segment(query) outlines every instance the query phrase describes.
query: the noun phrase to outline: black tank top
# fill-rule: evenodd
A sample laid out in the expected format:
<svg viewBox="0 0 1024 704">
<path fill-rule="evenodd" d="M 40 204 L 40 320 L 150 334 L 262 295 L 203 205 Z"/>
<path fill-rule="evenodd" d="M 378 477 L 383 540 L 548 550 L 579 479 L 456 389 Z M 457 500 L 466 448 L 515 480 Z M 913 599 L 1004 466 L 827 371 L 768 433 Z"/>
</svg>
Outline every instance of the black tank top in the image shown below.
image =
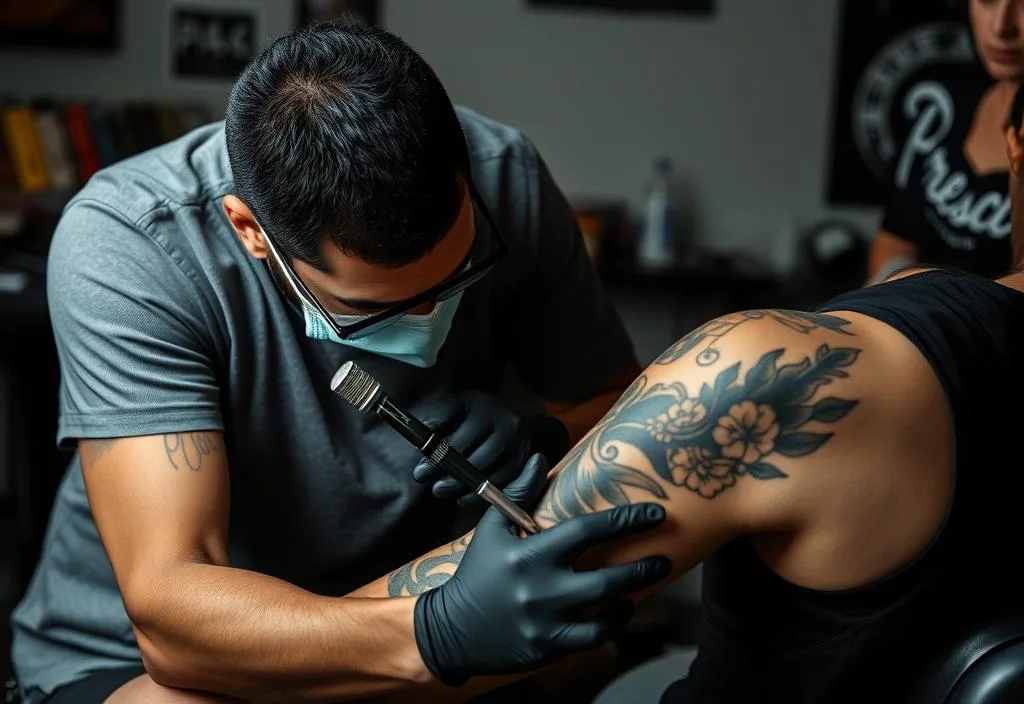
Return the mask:
<svg viewBox="0 0 1024 704">
<path fill-rule="evenodd" d="M 955 427 L 955 490 L 947 520 L 929 548 L 905 568 L 874 584 L 842 592 L 819 592 L 792 585 L 764 566 L 746 539 L 733 541 L 704 562 L 702 604 L 704 621 L 699 641 L 699 654 L 686 679 L 670 687 L 661 701 L 691 704 L 747 702 L 899 702 L 907 698 L 899 692 L 958 623 L 970 622 L 1011 599 L 1024 599 L 1024 586 L 1017 577 L 1024 498 L 1024 442 L 1017 444 L 1024 431 L 1024 294 L 973 275 L 933 270 L 886 284 L 845 293 L 823 306 L 822 311 L 854 311 L 882 321 L 902 333 L 923 353 L 943 386 Z"/>
</svg>

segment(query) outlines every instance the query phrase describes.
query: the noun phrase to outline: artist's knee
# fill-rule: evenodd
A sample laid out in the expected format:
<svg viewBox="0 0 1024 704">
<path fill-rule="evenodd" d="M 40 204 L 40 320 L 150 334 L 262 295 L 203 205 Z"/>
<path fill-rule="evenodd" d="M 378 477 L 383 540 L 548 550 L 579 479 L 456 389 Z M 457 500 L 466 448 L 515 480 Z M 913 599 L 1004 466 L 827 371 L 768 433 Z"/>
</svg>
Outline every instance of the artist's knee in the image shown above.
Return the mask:
<svg viewBox="0 0 1024 704">
<path fill-rule="evenodd" d="M 137 704 L 142 701 L 148 704 L 241 704 L 240 700 L 198 692 L 170 688 L 158 684 L 147 675 L 141 675 L 123 685 L 106 700 L 105 704 Z"/>
</svg>

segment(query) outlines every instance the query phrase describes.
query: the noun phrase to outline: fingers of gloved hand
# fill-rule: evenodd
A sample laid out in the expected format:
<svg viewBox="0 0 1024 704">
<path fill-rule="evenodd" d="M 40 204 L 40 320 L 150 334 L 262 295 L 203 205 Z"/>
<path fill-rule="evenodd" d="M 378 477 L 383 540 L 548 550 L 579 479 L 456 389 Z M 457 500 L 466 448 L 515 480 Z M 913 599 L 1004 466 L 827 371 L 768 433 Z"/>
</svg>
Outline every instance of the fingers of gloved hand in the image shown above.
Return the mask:
<svg viewBox="0 0 1024 704">
<path fill-rule="evenodd" d="M 464 419 L 466 414 L 466 404 L 460 397 L 454 396 L 439 400 L 428 410 L 423 421 L 435 433 L 442 436 L 449 436 Z M 426 458 L 422 456 L 413 469 L 413 476 L 415 481 L 425 484 L 435 482 L 444 476 L 443 472 Z"/>
<path fill-rule="evenodd" d="M 542 495 L 547 484 L 547 473 L 548 467 L 546 459 L 541 454 L 534 454 L 527 462 L 519 476 L 504 489 L 505 495 L 524 510 L 530 513 Z M 496 509 L 491 506 L 478 523 L 474 537 L 469 549 L 473 551 L 473 546 L 481 545 L 503 531 L 507 536 L 513 524 Z M 485 540 L 481 540 L 481 536 L 488 536 Z"/>
<path fill-rule="evenodd" d="M 633 616 L 635 611 L 633 603 L 629 601 L 623 601 L 612 605 L 594 618 L 567 626 L 558 637 L 559 655 L 584 651 L 599 647 L 623 631 Z"/>
<path fill-rule="evenodd" d="M 666 516 L 664 508 L 658 503 L 637 503 L 572 518 L 548 529 L 533 537 L 537 549 L 552 555 L 557 555 L 566 563 L 572 563 L 586 550 L 599 544 L 609 542 L 654 529 L 663 523 Z"/>
<path fill-rule="evenodd" d="M 417 463 L 413 470 L 413 477 L 416 482 L 424 484 L 437 481 L 441 477 L 445 476 L 443 471 L 437 467 L 428 459 L 423 456 Z"/>
<path fill-rule="evenodd" d="M 422 422 L 435 432 L 446 435 L 452 431 L 458 425 L 462 423 L 467 414 L 467 404 L 462 395 L 455 394 L 435 401 L 431 406 L 424 411 L 421 417 Z"/>
<path fill-rule="evenodd" d="M 524 466 L 529 449 L 525 444 L 520 452 L 509 461 L 502 461 L 498 469 L 487 475 L 488 481 L 497 488 L 504 490 L 507 485 L 518 476 L 520 469 Z M 465 508 L 478 508 L 486 506 L 486 501 L 478 494 L 474 492 L 467 492 L 457 499 L 457 504 Z M 541 484 L 538 494 L 531 500 L 531 509 L 535 505 L 547 483 Z M 545 476 L 547 471 L 545 467 Z"/>
<path fill-rule="evenodd" d="M 484 499 L 474 492 L 469 492 L 462 495 L 457 499 L 456 503 L 461 507 L 469 509 L 478 509 L 487 506 L 487 502 Z"/>
<path fill-rule="evenodd" d="M 494 426 L 489 417 L 475 416 L 471 413 L 447 436 L 448 443 L 464 457 L 469 460 L 481 470 L 486 471 L 487 467 L 470 459 L 482 444 L 494 435 Z"/>
<path fill-rule="evenodd" d="M 568 609 L 587 608 L 598 604 L 621 600 L 634 593 L 654 585 L 666 578 L 671 573 L 671 561 L 665 556 L 650 556 L 632 562 L 581 572 L 573 576 L 571 581 L 564 590 L 560 590 L 558 599 L 561 607 Z"/>
<path fill-rule="evenodd" d="M 534 510 L 548 484 L 548 463 L 543 455 L 536 453 L 528 458 L 518 476 L 504 487 L 503 491 L 506 496 L 524 510 L 530 512 Z"/>
<path fill-rule="evenodd" d="M 531 509 L 542 494 L 544 488 L 547 484 L 546 477 L 548 466 L 543 456 L 538 454 L 533 463 L 541 463 L 534 467 L 527 462 L 525 469 L 522 459 L 528 450 L 524 445 L 518 458 L 502 466 L 498 472 L 486 476 L 492 484 L 503 490 L 517 476 L 522 476 L 520 469 L 540 472 L 544 480 L 530 479 L 531 492 L 523 497 L 529 504 Z M 432 493 L 438 498 L 451 499 L 458 497 L 458 504 L 464 507 L 481 507 L 485 501 L 469 487 L 451 476 L 444 476 L 433 485 Z M 513 494 L 508 496 L 519 503 Z"/>
<path fill-rule="evenodd" d="M 493 466 L 497 468 L 487 472 L 487 478 L 490 483 L 499 489 L 503 489 L 518 476 L 529 455 L 529 445 L 524 442 L 517 450 L 507 456 L 501 456 Z M 465 508 L 478 508 L 486 505 L 484 499 L 474 492 L 469 492 L 460 497 L 456 503 Z M 540 498 L 540 493 L 532 501 L 531 506 Z M 541 485 L 540 492 L 546 486 L 546 482 Z M 545 475 L 547 471 L 545 463 Z"/>
<path fill-rule="evenodd" d="M 436 497 L 446 499 L 458 498 L 458 503 L 465 507 L 480 507 L 484 502 L 471 487 L 467 487 L 461 482 L 451 476 L 444 476 L 433 485 L 433 493 Z M 484 472 L 489 482 L 500 489 L 504 489 L 508 484 L 520 474 L 528 448 L 524 445 L 510 461 L 503 463 L 496 472 Z M 546 482 L 535 492 L 534 503 L 538 498 Z M 471 463 L 483 470 L 482 466 L 470 459 Z M 547 464 L 545 461 L 543 471 L 546 477 Z M 542 462 L 544 457 L 538 456 Z"/>
<path fill-rule="evenodd" d="M 446 476 L 434 483 L 432 488 L 432 492 L 437 498 L 446 499 L 453 499 L 471 491 L 471 488 L 467 487 L 454 477 Z"/>
<path fill-rule="evenodd" d="M 503 433 L 492 433 L 484 439 L 470 453 L 465 455 L 468 461 L 486 474 L 494 484 L 493 473 L 497 470 L 503 468 L 503 463 L 513 458 L 517 453 L 521 452 L 521 446 L 525 446 L 524 439 L 513 435 L 507 435 Z M 520 467 L 518 466 L 514 468 L 512 476 L 507 477 L 507 481 L 513 479 Z"/>
<path fill-rule="evenodd" d="M 441 487 L 434 485 L 434 492 L 435 496 L 451 495 L 454 479 L 450 482 L 446 482 L 443 470 L 435 465 L 425 457 L 421 457 L 413 471 L 413 479 L 422 484 L 426 484 L 430 482 L 444 482 Z M 468 459 L 467 453 L 471 453 L 478 444 L 484 440 L 486 436 L 479 437 L 464 432 L 460 440 L 454 440 L 455 435 L 449 436 L 449 442 L 460 454 Z M 470 463 L 486 474 L 487 467 L 480 467 L 470 458 Z"/>
<path fill-rule="evenodd" d="M 521 444 L 499 461 L 500 467 L 489 476 L 491 483 L 502 489 L 517 477 L 522 468 L 533 454 L 538 454 L 545 459 L 546 467 L 551 466 L 542 453 L 532 453 L 529 442 L 524 440 Z"/>
</svg>

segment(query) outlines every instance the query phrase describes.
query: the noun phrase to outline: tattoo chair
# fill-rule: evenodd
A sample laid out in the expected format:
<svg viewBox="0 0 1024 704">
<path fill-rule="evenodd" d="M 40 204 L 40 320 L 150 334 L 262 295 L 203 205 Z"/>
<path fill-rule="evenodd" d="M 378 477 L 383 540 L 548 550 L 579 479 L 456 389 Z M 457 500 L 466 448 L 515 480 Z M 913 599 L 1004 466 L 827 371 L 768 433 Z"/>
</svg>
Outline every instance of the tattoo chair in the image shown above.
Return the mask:
<svg viewBox="0 0 1024 704">
<path fill-rule="evenodd" d="M 934 655 L 924 658 L 910 669 L 921 669 L 898 687 L 909 687 L 910 695 L 892 699 L 907 704 L 1021 704 L 1024 700 L 1024 607 L 950 632 L 947 639 L 937 645 Z M 684 676 L 696 653 L 696 648 L 675 650 L 634 668 L 619 678 L 603 691 L 593 704 L 655 704 L 669 685 Z"/>
<path fill-rule="evenodd" d="M 953 646 L 929 664 L 910 704 L 1007 704 L 1024 702 L 1024 609 L 1017 609 L 955 633 L 951 640 Z"/>
</svg>

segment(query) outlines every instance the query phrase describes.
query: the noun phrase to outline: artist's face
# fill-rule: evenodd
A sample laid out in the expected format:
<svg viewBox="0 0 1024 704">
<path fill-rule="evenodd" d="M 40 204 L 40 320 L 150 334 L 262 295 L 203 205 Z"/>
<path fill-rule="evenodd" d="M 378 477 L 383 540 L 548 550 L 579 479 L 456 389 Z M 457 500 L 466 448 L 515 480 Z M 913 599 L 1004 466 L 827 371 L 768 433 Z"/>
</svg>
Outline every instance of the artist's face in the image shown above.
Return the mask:
<svg viewBox="0 0 1024 704">
<path fill-rule="evenodd" d="M 472 202 L 467 193 L 464 199 L 459 214 L 451 228 L 435 247 L 418 260 L 399 267 L 382 267 L 343 252 L 331 242 L 325 242 L 321 255 L 329 270 L 324 272 L 302 261 L 292 260 L 292 266 L 328 310 L 335 313 L 363 315 L 377 313 L 395 303 L 409 299 L 430 289 L 465 268 L 474 242 L 475 224 Z M 429 313 L 434 303 L 428 303 L 409 312 L 417 314 Z"/>
<path fill-rule="evenodd" d="M 420 259 L 400 267 L 382 267 L 344 253 L 329 241 L 325 241 L 322 253 L 328 271 L 322 271 L 304 262 L 292 260 L 290 265 L 323 306 L 330 312 L 345 315 L 371 315 L 386 309 L 392 304 L 406 300 L 429 290 L 465 267 L 474 241 L 475 223 L 472 199 L 467 194 L 454 224 L 437 245 Z M 224 198 L 224 208 L 236 232 L 251 255 L 274 262 L 255 220 L 245 203 L 233 195 Z M 429 313 L 433 306 L 432 302 L 410 311 L 417 314 Z"/>
<path fill-rule="evenodd" d="M 1021 81 L 1024 76 L 1024 0 L 969 0 L 970 16 L 974 40 L 979 55 L 988 73 L 996 80 Z"/>
</svg>

